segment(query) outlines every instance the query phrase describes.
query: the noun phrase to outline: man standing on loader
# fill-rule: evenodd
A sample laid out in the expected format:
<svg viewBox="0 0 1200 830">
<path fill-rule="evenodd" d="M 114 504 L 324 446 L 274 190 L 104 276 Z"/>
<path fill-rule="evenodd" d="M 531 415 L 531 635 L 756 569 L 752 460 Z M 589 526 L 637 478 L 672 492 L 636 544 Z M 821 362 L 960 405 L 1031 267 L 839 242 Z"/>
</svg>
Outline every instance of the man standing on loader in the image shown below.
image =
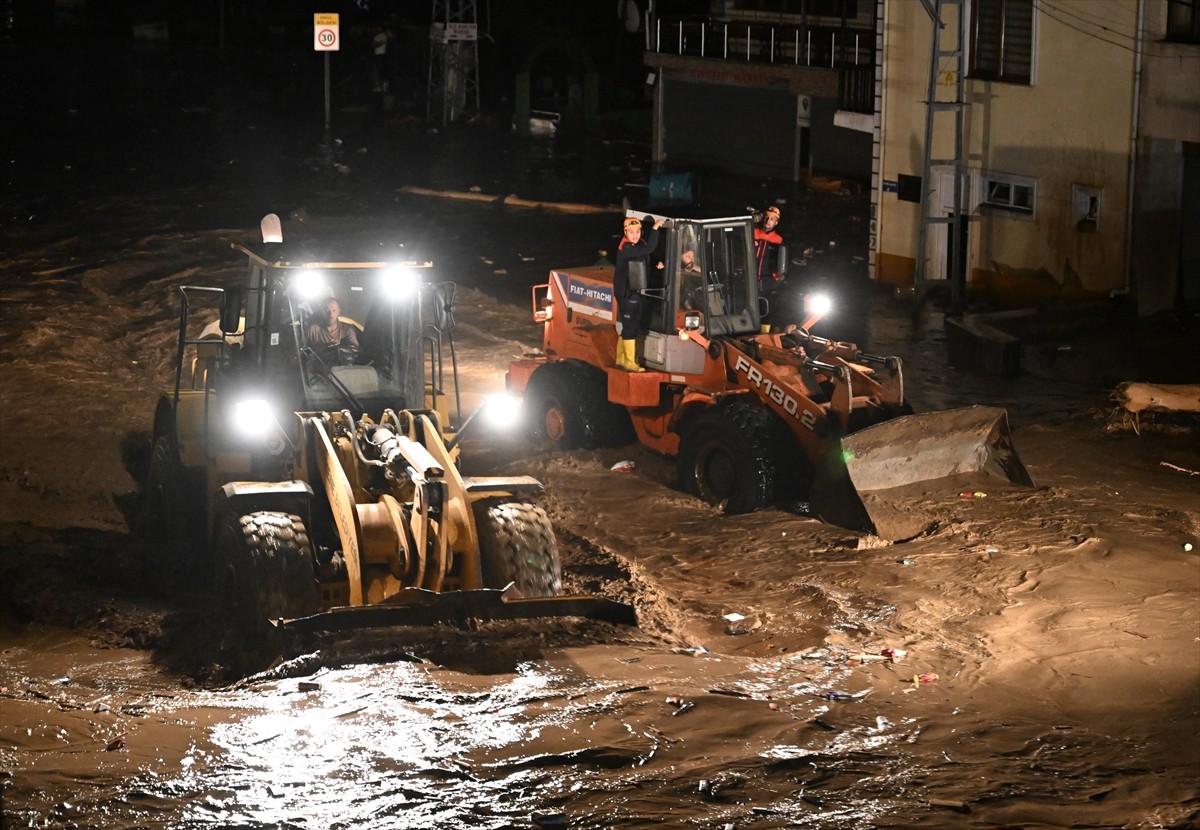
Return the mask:
<svg viewBox="0 0 1200 830">
<path fill-rule="evenodd" d="M 648 216 L 641 220 L 628 216 L 623 223 L 624 234 L 619 244 L 613 276 L 613 289 L 620 329 L 618 335 L 616 366 L 630 372 L 645 372 L 644 368 L 637 363 L 636 352 L 636 338 L 641 333 L 642 297 L 640 291 L 630 286 L 629 279 L 630 262 L 640 261 L 648 272 L 651 255 L 657 246 L 659 229 L 663 224 L 662 220 L 653 220 Z"/>
<path fill-rule="evenodd" d="M 781 269 L 779 261 L 780 247 L 784 240 L 776 229 L 781 217 L 781 211 L 777 206 L 771 205 L 762 212 L 755 215 L 755 222 L 753 231 L 759 296 L 772 299 L 781 278 Z M 768 322 L 764 320 L 763 331 L 769 330 Z"/>
</svg>

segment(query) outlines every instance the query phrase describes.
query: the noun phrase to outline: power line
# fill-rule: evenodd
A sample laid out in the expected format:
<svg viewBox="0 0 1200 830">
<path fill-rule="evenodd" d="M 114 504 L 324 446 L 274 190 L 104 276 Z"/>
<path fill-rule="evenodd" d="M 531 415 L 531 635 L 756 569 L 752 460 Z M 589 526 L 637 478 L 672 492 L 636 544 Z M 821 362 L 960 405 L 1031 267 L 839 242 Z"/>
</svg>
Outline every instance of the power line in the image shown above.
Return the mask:
<svg viewBox="0 0 1200 830">
<path fill-rule="evenodd" d="M 1035 9 L 1070 29 L 1091 38 L 1125 50 L 1135 54 L 1139 51 L 1134 45 L 1129 45 L 1103 37 L 1096 33 L 1087 31 L 1057 16 L 1048 10 L 1052 9 L 1062 14 L 1070 14 L 1060 9 L 1055 7 L 1042 0 L 1033 0 Z M 1171 55 L 1148 50 L 1143 47 L 1140 51 L 1143 55 L 1155 58 L 1166 59 L 1200 59 L 1200 54 L 1194 55 L 1187 55 L 1183 54 Z M 1134 44 L 1137 43 L 1133 36 L 1114 32 L 1115 36 L 1124 38 Z M 1090 24 L 1097 26 L 1107 32 L 1113 31 L 1099 24 Z"/>
<path fill-rule="evenodd" d="M 1118 22 L 1110 18 L 1106 19 L 1108 23 L 1114 24 L 1111 27 L 1105 23 L 1097 22 L 1097 19 L 1087 17 L 1083 14 L 1069 10 L 1065 8 L 1055 6 L 1049 3 L 1044 2 L 1040 4 L 1053 9 L 1057 12 L 1080 21 L 1086 25 L 1093 26 L 1121 37 L 1130 39 L 1131 41 L 1135 39 L 1135 34 L 1127 34 L 1122 31 L 1118 31 L 1116 27 Z M 1148 34 L 1144 29 L 1142 35 Z M 1119 21 L 1122 25 L 1127 21 Z"/>
<path fill-rule="evenodd" d="M 1078 9 L 1073 11 L 1063 7 L 1056 7 L 1050 4 L 1056 11 L 1096 27 L 1111 31 L 1121 36 L 1133 39 L 1135 34 L 1126 34 L 1116 29 L 1128 26 L 1129 22 L 1127 19 L 1117 19 L 1109 15 L 1091 14 Z M 1097 5 L 1093 3 L 1082 7 L 1090 10 L 1096 9 Z M 1143 35 L 1149 34 L 1148 30 L 1142 30 Z"/>
</svg>

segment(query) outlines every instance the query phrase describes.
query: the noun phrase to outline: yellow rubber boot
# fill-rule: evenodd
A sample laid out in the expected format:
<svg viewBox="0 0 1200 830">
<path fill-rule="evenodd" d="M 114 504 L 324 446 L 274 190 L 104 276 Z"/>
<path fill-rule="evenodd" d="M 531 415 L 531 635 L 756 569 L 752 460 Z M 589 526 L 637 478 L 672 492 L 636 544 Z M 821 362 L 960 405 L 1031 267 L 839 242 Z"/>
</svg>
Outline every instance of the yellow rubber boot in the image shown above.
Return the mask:
<svg viewBox="0 0 1200 830">
<path fill-rule="evenodd" d="M 645 369 L 637 363 L 636 352 L 636 340 L 632 339 L 620 339 L 621 360 L 618 364 L 627 371 L 638 373 L 645 372 Z"/>
<path fill-rule="evenodd" d="M 616 355 L 615 366 L 621 370 L 630 372 L 637 371 L 636 363 L 630 361 L 629 351 L 626 344 L 632 342 L 624 339 L 618 339 L 616 350 Z"/>
</svg>

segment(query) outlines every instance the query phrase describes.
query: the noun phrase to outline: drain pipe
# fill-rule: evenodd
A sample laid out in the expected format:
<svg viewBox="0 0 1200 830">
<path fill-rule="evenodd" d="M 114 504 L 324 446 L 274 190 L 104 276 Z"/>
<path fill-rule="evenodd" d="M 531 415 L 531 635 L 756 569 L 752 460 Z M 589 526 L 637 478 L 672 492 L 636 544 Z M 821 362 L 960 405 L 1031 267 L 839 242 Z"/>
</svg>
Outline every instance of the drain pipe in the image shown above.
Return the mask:
<svg viewBox="0 0 1200 830">
<path fill-rule="evenodd" d="M 1140 118 L 1141 86 L 1144 40 L 1145 0 L 1138 0 L 1137 7 L 1133 101 L 1130 157 L 1127 180 L 1127 200 L 1125 242 L 1125 264 L 1124 287 L 1118 291 L 1111 292 L 1110 296 L 1128 296 L 1132 288 L 1133 270 L 1133 224 L 1135 205 L 1137 165 L 1140 133 Z"/>
</svg>

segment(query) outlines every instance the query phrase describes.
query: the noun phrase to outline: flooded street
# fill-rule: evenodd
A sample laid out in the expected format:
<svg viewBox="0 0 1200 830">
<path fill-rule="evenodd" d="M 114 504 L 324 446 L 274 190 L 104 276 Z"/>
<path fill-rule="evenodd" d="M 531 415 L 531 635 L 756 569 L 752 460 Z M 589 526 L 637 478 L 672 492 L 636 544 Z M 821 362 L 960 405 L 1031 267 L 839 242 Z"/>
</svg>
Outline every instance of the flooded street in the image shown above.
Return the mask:
<svg viewBox="0 0 1200 830">
<path fill-rule="evenodd" d="M 16 81 L 8 102 L 52 125 L 44 134 L 18 126 L 2 199 L 3 259 L 0 263 L 0 775 L 3 828 L 647 828 L 1191 828 L 1200 821 L 1200 478 L 1200 448 L 1180 433 L 1104 431 L 1112 373 L 1142 370 L 1132 346 L 1104 365 L 1086 337 L 1035 345 L 1026 375 L 999 379 L 952 366 L 936 303 L 920 311 L 865 283 L 865 197 L 837 193 L 712 189 L 716 214 L 771 197 L 789 200 L 784 229 L 800 268 L 848 274 L 845 325 L 874 352 L 904 357 L 909 398 L 919 411 L 982 403 L 1008 408 L 1019 451 L 1037 486 L 923 492 L 916 506 L 932 517 L 926 532 L 899 544 L 822 523 L 785 507 L 729 517 L 676 489 L 674 464 L 638 446 L 536 455 L 514 436 L 482 431 L 464 443 L 465 467 L 538 477 L 561 549 L 565 592 L 607 595 L 637 609 L 636 629 L 572 619 L 364 633 L 350 641 L 324 641 L 286 666 L 232 685 L 213 684 L 199 656 L 212 599 L 199 590 L 168 593 L 139 567 L 126 526 L 158 392 L 173 380 L 179 284 L 234 285 L 245 265 L 228 245 L 251 238 L 265 212 L 279 213 L 286 231 L 404 243 L 458 284 L 456 346 L 467 402 L 502 388 L 510 359 L 540 346 L 528 289 L 553 267 L 593 263 L 616 240 L 619 212 L 572 213 L 411 194 L 410 187 L 614 206 L 647 171 L 644 145 L 517 143 L 502 131 L 432 133 L 418 122 L 340 111 L 332 137 L 287 107 L 298 100 L 234 83 L 197 84 L 166 56 L 145 56 L 120 83 L 123 123 L 115 126 L 82 89 L 34 102 Z"/>
</svg>

